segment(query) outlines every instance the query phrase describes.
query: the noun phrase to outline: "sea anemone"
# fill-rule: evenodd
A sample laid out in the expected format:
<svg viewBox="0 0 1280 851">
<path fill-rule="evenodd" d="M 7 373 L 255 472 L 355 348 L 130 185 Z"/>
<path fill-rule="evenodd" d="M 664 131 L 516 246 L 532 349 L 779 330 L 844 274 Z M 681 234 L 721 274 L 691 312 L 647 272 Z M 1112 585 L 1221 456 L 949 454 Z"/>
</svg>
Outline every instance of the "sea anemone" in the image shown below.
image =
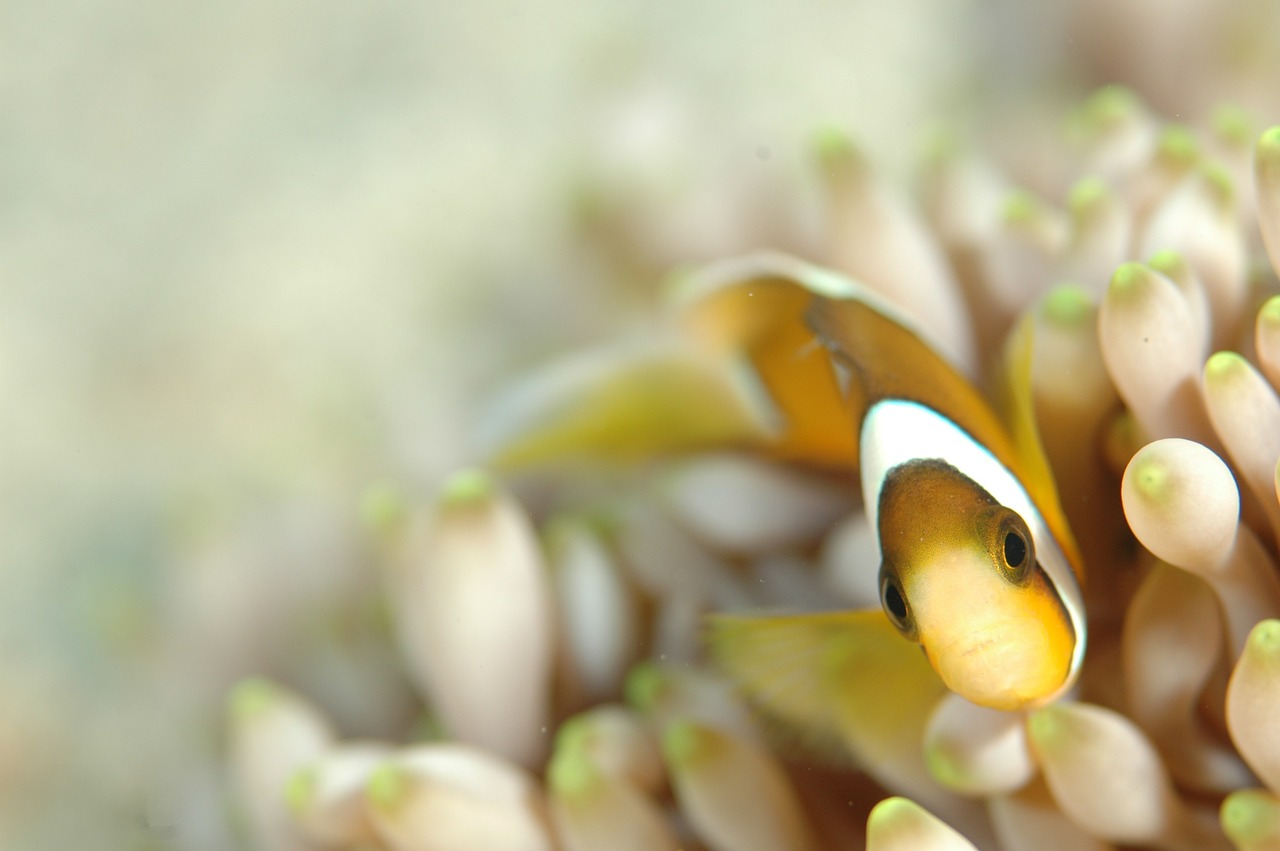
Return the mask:
<svg viewBox="0 0 1280 851">
<path fill-rule="evenodd" d="M 1059 158 L 1070 165 L 1035 192 L 1015 187 L 993 163 L 952 143 L 937 149 L 923 167 L 918 208 L 882 179 L 848 138 L 825 130 L 815 145 L 825 191 L 826 239 L 803 261 L 773 251 L 674 273 L 664 312 L 642 336 L 573 353 L 518 382 L 477 426 L 483 463 L 457 474 L 427 506 L 379 489 L 368 512 L 402 658 L 430 713 L 424 742 L 344 742 L 305 698 L 259 680 L 241 685 L 231 699 L 231 757 L 252 828 L 269 848 L 504 849 L 848 849 L 1029 848 L 1275 848 L 1280 841 L 1280 500 L 1280 294 L 1280 127 L 1244 143 L 1239 118 L 1200 130 L 1166 124 L 1124 89 L 1102 90 L 1072 116 Z M 702 637 L 709 614 L 778 608 L 807 611 L 878 607 L 878 554 L 853 480 L 836 465 L 853 440 L 847 410 L 793 361 L 796 305 L 854 279 L 914 319 L 935 347 L 980 385 L 990 384 L 1012 335 L 1035 340 L 1026 396 L 1085 563 L 1090 642 L 1078 688 L 1047 706 L 1008 712 L 977 706 L 945 690 L 909 643 L 884 658 L 837 646 L 819 683 L 748 684 L 710 659 Z M 834 734 L 790 726 L 754 704 L 769 687 L 829 719 Z"/>
</svg>

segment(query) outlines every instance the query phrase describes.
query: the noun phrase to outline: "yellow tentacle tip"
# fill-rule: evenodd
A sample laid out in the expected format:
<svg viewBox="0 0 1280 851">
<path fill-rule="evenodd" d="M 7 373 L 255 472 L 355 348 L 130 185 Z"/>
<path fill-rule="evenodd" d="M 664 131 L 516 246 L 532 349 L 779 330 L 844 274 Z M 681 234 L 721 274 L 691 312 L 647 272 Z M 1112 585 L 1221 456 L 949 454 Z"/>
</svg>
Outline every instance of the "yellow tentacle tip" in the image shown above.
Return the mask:
<svg viewBox="0 0 1280 851">
<path fill-rule="evenodd" d="M 1258 661 L 1269 665 L 1280 666 L 1280 619 L 1268 619 L 1260 622 L 1254 626 L 1249 635 L 1245 651 L 1250 654 Z"/>
<path fill-rule="evenodd" d="M 1259 310 L 1258 317 L 1258 322 L 1264 326 L 1275 327 L 1280 327 L 1280 294 L 1269 298 L 1262 306 Z"/>
<path fill-rule="evenodd" d="M 441 493 L 441 502 L 450 507 L 461 507 L 478 503 L 488 499 L 493 493 L 495 485 L 491 476 L 482 470 L 472 469 L 457 473 L 447 481 Z"/>
<path fill-rule="evenodd" d="M 559 748 L 547 768 L 547 780 L 550 787 L 556 794 L 568 797 L 576 797 L 588 792 L 599 782 L 599 776 L 587 758 L 577 748 Z"/>
<path fill-rule="evenodd" d="M 387 763 L 374 770 L 370 775 L 365 788 L 367 798 L 371 805 L 384 812 L 390 812 L 400 805 L 409 791 L 409 783 L 404 769 L 392 763 Z"/>
<path fill-rule="evenodd" d="M 1043 315 L 1050 324 L 1064 328 L 1073 328 L 1093 320 L 1095 305 L 1091 296 L 1083 287 L 1072 284 L 1064 284 L 1056 287 L 1047 294 L 1043 302 Z"/>
<path fill-rule="evenodd" d="M 1247 789 L 1234 791 L 1224 799 L 1219 812 L 1220 823 L 1225 834 L 1240 849 L 1276 847 L 1268 843 L 1280 842 L 1280 802 L 1262 789 Z"/>
<path fill-rule="evenodd" d="M 867 851 L 896 851 L 908 849 L 915 851 L 967 851 L 975 847 L 953 829 L 919 805 L 908 799 L 900 797 L 892 797 L 881 801 L 872 809 L 867 822 Z"/>
<path fill-rule="evenodd" d="M 669 724 L 662 736 L 662 747 L 663 753 L 669 763 L 675 766 L 688 766 L 705 754 L 712 738 L 701 728 L 692 722 L 680 721 Z"/>
<path fill-rule="evenodd" d="M 624 690 L 627 703 L 643 712 L 653 707 L 660 699 L 666 684 L 666 678 L 663 672 L 656 664 L 642 663 L 632 669 L 626 679 Z"/>
<path fill-rule="evenodd" d="M 1280 126 L 1274 126 L 1262 133 L 1257 142 L 1254 153 L 1255 175 L 1260 182 L 1259 187 L 1259 192 L 1273 191 L 1276 182 L 1280 180 Z"/>
<path fill-rule="evenodd" d="M 228 710 L 232 717 L 242 719 L 248 718 L 271 706 L 280 696 L 280 690 L 274 683 L 264 678 L 254 677 L 240 681 L 232 690 L 228 699 Z"/>
<path fill-rule="evenodd" d="M 1151 271 L 1141 263 L 1129 262 L 1119 266 L 1113 274 L 1110 284 L 1110 293 L 1120 297 L 1129 297 L 1137 295 L 1144 289 L 1144 284 L 1150 279 Z"/>
<path fill-rule="evenodd" d="M 1219 351 L 1210 356 L 1205 365 L 1204 374 L 1206 382 L 1221 384 L 1236 380 L 1246 375 L 1249 369 L 1248 364 L 1242 356 L 1232 351 Z"/>
<path fill-rule="evenodd" d="M 1143 456 L 1132 461 L 1130 467 L 1132 480 L 1139 494 L 1150 503 L 1161 503 L 1170 492 L 1173 480 L 1170 469 L 1162 458 Z"/>
<path fill-rule="evenodd" d="M 1029 714 L 1026 722 L 1028 735 L 1039 747 L 1052 750 L 1055 744 L 1062 740 L 1067 731 L 1066 718 L 1063 711 L 1057 707 L 1050 705 L 1035 711 Z"/>
</svg>

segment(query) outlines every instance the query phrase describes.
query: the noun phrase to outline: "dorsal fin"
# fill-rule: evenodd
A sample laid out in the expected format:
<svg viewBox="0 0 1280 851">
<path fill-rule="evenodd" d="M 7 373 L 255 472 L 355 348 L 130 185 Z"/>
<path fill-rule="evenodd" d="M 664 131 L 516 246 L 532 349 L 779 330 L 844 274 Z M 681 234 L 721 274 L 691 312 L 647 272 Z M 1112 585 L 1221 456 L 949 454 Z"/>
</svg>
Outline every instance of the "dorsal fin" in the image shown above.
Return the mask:
<svg viewBox="0 0 1280 851">
<path fill-rule="evenodd" d="M 996 383 L 1001 416 L 971 382 L 927 344 L 910 327 L 857 299 L 835 299 L 818 297 L 808 311 L 808 321 L 830 351 L 833 359 L 844 364 L 854 375 L 867 407 L 884 398 L 913 400 L 945 416 L 989 450 L 1021 482 L 1066 555 L 1078 578 L 1081 573 L 1081 561 L 1058 497 L 1051 472 L 1038 435 L 1031 392 L 1032 323 L 1022 321 L 1010 337 Z"/>
<path fill-rule="evenodd" d="M 915 401 L 949 418 L 985 446 L 1014 473 L 1019 475 L 1024 468 L 1010 434 L 986 400 L 972 384 L 907 326 L 859 299 L 835 299 L 816 297 L 807 314 L 810 325 L 829 350 L 831 357 L 852 372 L 868 407 L 881 399 L 894 398 Z"/>
</svg>

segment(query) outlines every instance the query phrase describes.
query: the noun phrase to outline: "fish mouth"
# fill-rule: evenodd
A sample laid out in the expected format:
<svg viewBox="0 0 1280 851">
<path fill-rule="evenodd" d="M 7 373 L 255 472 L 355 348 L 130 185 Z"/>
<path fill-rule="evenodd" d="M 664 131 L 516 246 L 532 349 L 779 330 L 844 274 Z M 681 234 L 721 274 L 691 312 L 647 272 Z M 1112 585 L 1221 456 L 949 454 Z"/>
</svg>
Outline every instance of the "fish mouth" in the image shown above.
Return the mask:
<svg viewBox="0 0 1280 851">
<path fill-rule="evenodd" d="M 1003 627 L 963 634 L 932 648 L 926 640 L 925 648 L 931 664 L 949 688 L 972 702 L 995 709 L 1014 710 L 1031 707 L 1050 699 L 1062 686 L 1062 678 L 1035 642 L 1022 641 Z"/>
<path fill-rule="evenodd" d="M 949 688 L 974 703 L 997 709 L 1014 710 L 1042 705 L 1060 695 L 1072 680 L 1073 653 L 1076 641 L 1073 626 L 1039 569 L 1034 572 L 1032 582 L 1025 587 L 1011 587 L 991 571 L 985 560 L 966 553 L 951 553 L 948 558 L 932 561 L 907 590 L 916 613 L 920 641 L 932 666 Z"/>
<path fill-rule="evenodd" d="M 963 659 L 982 652 L 996 644 L 998 640 L 997 638 L 987 638 L 975 643 L 969 641 L 972 645 L 957 654 Z M 957 640 L 952 643 L 951 648 L 953 652 L 956 645 L 966 643 L 961 640 Z"/>
</svg>

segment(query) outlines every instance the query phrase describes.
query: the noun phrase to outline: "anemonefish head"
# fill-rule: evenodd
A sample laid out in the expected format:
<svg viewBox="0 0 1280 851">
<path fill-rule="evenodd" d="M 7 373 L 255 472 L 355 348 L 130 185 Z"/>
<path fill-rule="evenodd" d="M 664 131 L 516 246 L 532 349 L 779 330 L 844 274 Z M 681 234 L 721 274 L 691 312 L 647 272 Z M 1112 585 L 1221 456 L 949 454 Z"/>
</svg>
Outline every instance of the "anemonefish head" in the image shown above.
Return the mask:
<svg viewBox="0 0 1280 851">
<path fill-rule="evenodd" d="M 906 637 L 921 644 L 930 662 L 949 688 L 977 704 L 1009 710 L 1042 704 L 1061 694 L 1074 679 L 1077 637 L 1062 600 L 1037 559 L 1035 542 L 1024 517 L 997 501 L 980 485 L 943 460 L 924 458 L 897 465 L 887 472 L 879 495 L 878 526 L 882 556 L 880 576 L 881 599 L 886 615 Z"/>
</svg>

